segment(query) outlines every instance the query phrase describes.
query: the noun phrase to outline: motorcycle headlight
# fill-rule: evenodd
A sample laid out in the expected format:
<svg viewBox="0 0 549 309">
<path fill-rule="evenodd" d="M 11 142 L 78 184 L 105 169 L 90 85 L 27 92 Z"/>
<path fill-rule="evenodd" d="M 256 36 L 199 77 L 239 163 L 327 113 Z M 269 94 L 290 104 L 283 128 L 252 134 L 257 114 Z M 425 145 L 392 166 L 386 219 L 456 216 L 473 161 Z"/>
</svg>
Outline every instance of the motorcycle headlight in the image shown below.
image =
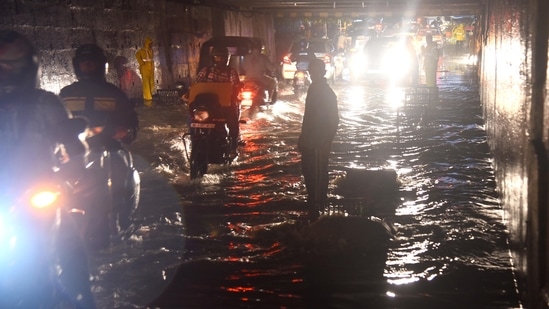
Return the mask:
<svg viewBox="0 0 549 309">
<path fill-rule="evenodd" d="M 31 204 L 33 208 L 43 209 L 55 204 L 59 196 L 59 192 L 57 192 L 45 190 L 46 191 L 39 191 L 35 193 L 30 196 L 30 204 Z"/>
<path fill-rule="evenodd" d="M 206 121 L 209 117 L 209 112 L 204 110 L 195 110 L 193 113 L 193 120 L 198 122 L 202 122 Z"/>
</svg>

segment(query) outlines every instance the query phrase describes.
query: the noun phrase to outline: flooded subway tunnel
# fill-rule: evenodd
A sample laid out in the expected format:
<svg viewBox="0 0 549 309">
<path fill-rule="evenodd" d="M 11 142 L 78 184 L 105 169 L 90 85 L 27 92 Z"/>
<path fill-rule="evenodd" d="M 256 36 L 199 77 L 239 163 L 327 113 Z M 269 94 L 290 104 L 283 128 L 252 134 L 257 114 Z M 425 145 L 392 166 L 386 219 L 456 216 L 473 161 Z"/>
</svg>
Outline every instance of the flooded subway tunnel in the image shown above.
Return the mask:
<svg viewBox="0 0 549 309">
<path fill-rule="evenodd" d="M 294 98 L 289 87 L 282 85 L 279 102 L 242 125 L 242 134 L 246 142 L 234 163 L 228 166 L 210 166 L 207 174 L 200 179 L 190 181 L 187 157 L 188 145 L 183 136 L 186 130 L 184 106 L 171 104 L 139 109 L 143 127 L 137 141 L 131 147 L 142 176 L 142 198 L 136 223 L 139 228 L 130 240 L 91 257 L 97 271 L 93 275 L 94 292 L 101 308 L 141 308 L 145 306 L 165 308 L 520 308 L 502 207 L 496 189 L 492 160 L 487 143 L 474 67 L 447 57 L 438 75 L 438 96 L 423 97 L 427 102 L 425 110 L 406 110 L 402 104 L 417 99 L 411 89 L 377 84 L 337 82 L 331 86 L 337 94 L 341 120 L 330 158 L 330 178 L 329 203 L 318 222 L 309 223 L 307 219 L 306 194 L 301 175 L 299 153 L 296 149 L 304 103 Z M 386 223 L 392 235 L 388 238 L 371 224 L 378 219 Z"/>
<path fill-rule="evenodd" d="M 184 105 L 167 103 L 149 109 L 139 108 L 141 130 L 132 151 L 142 177 L 142 196 L 134 233 L 129 241 L 91 255 L 93 288 L 100 308 L 143 308 L 147 304 L 173 308 L 232 307 L 434 307 L 547 308 L 547 198 L 547 98 L 547 18 L 549 3 L 541 0 L 525 1 L 478 0 L 366 1 L 319 1 L 225 0 L 93 1 L 67 2 L 47 1 L 2 1 L 3 28 L 22 32 L 34 42 L 40 63 L 40 87 L 54 93 L 75 80 L 71 60 L 78 45 L 91 42 L 101 45 L 108 59 L 107 80 L 123 89 L 133 102 L 140 104 L 142 82 L 135 55 L 148 35 L 154 40 L 155 81 L 158 93 L 173 93 L 176 85 L 187 84 L 196 76 L 200 46 L 213 37 L 230 35 L 259 37 L 265 41 L 265 53 L 279 64 L 295 35 L 326 35 L 336 43 L 343 28 L 371 18 L 390 22 L 402 13 L 419 23 L 437 18 L 458 20 L 475 17 L 472 53 L 478 56 L 478 68 L 446 59 L 438 77 L 439 97 L 424 118 L 393 107 L 411 94 L 404 88 L 388 91 L 386 85 L 337 82 L 332 86 L 338 95 L 342 118 L 330 161 L 330 204 L 323 212 L 331 218 L 313 226 L 306 225 L 305 191 L 296 146 L 304 104 L 296 100 L 287 85 L 281 85 L 280 103 L 242 126 L 247 142 L 232 166 L 213 166 L 201 181 L 189 181 L 188 143 L 181 138 L 186 129 Z M 386 221 L 393 237 L 374 242 L 377 255 L 368 259 L 369 236 L 372 217 Z M 337 230 L 336 236 L 311 239 L 313 232 Z"/>
</svg>

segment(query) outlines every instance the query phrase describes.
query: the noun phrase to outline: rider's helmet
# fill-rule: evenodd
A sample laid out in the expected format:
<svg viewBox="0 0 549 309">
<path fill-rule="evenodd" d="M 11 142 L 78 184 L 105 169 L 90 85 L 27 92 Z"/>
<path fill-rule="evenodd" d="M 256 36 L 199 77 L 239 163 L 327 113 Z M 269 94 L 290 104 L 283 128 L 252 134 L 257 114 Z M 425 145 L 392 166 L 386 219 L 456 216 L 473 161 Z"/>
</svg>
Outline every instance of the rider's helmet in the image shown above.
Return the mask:
<svg viewBox="0 0 549 309">
<path fill-rule="evenodd" d="M 211 51 L 210 55 L 211 55 L 214 66 L 215 67 L 220 67 L 227 66 L 229 62 L 230 56 L 229 50 L 225 47 L 221 46 L 214 46 Z"/>
<path fill-rule="evenodd" d="M 0 30 L 0 94 L 8 93 L 16 89 L 28 89 L 35 88 L 38 84 L 38 74 L 39 64 L 36 50 L 31 42 L 24 35 L 12 30 Z"/>
<path fill-rule="evenodd" d="M 98 45 L 94 44 L 84 44 L 77 49 L 74 56 L 73 61 L 73 68 L 76 75 L 78 79 L 105 79 L 105 66 L 107 62 L 107 59 L 102 49 Z"/>
</svg>

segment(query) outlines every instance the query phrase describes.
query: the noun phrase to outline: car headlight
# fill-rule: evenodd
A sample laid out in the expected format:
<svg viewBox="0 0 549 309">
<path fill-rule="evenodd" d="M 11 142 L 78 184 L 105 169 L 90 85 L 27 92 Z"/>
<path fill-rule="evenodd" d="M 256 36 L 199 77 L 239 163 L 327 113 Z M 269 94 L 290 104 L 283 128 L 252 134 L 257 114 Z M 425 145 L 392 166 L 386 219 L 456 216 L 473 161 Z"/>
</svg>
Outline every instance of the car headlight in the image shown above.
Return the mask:
<svg viewBox="0 0 549 309">
<path fill-rule="evenodd" d="M 365 54 L 359 52 L 352 56 L 350 60 L 351 60 L 348 66 L 351 68 L 352 72 L 357 73 L 363 72 L 365 68 L 368 64 L 368 60 Z"/>
<path fill-rule="evenodd" d="M 391 49 L 385 56 L 383 60 L 383 68 L 386 74 L 393 74 L 397 76 L 401 76 L 405 75 L 409 72 L 411 64 L 411 60 L 407 54 L 403 53 L 397 49 Z"/>
</svg>

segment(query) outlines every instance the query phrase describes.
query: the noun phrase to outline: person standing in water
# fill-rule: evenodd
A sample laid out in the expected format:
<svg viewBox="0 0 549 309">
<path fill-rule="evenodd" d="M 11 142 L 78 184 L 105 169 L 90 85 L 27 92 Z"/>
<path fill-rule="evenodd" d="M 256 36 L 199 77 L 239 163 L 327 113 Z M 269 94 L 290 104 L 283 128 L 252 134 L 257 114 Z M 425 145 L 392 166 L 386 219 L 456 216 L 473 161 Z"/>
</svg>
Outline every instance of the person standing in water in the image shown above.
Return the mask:
<svg viewBox="0 0 549 309">
<path fill-rule="evenodd" d="M 302 130 L 298 142 L 298 149 L 301 153 L 301 165 L 308 197 L 307 201 L 309 205 L 309 214 L 313 219 L 318 217 L 320 208 L 326 205 L 327 200 L 328 186 L 329 182 L 328 175 L 328 163 L 332 142 L 336 134 L 339 122 L 339 116 L 337 102 L 337 98 L 333 90 L 329 86 L 325 77 L 326 70 L 324 61 L 318 59 L 314 59 L 310 61 L 308 68 L 312 82 L 308 90 L 305 102 L 305 108 L 302 125 Z"/>
<path fill-rule="evenodd" d="M 136 52 L 135 56 L 139 64 L 139 70 L 141 74 L 142 78 L 142 82 L 143 94 L 144 105 L 150 107 L 152 106 L 152 101 L 153 91 L 155 86 L 154 81 L 154 72 L 153 51 L 152 46 L 153 42 L 150 37 L 145 38 L 143 47 Z"/>
</svg>

